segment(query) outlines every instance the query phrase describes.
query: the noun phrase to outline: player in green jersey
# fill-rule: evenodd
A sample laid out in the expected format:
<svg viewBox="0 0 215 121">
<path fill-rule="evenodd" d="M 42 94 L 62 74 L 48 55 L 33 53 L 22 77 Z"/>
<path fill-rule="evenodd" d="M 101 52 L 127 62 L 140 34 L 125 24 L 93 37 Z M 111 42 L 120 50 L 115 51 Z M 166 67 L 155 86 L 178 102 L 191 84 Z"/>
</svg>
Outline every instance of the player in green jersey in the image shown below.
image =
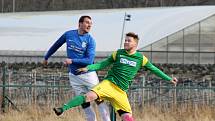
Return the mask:
<svg viewBox="0 0 215 121">
<path fill-rule="evenodd" d="M 139 36 L 134 33 L 131 32 L 126 34 L 125 42 L 124 45 L 124 49 L 120 49 L 112 53 L 112 55 L 108 58 L 100 62 L 95 64 L 89 65 L 85 68 L 80 68 L 79 71 L 98 70 L 100 70 L 111 65 L 113 65 L 111 69 L 109 70 L 107 75 L 102 82 L 97 85 L 89 92 L 84 95 L 80 95 L 73 98 L 66 104 L 59 108 L 54 108 L 55 114 L 60 115 L 65 111 L 73 107 L 79 106 L 80 105 L 86 102 L 90 102 L 95 100 L 98 99 L 108 100 L 121 117 L 123 121 L 134 121 L 132 114 L 131 108 L 129 103 L 128 98 L 126 93 L 134 78 L 140 68 L 144 67 L 148 69 L 155 74 L 163 79 L 171 82 L 176 85 L 178 80 L 175 77 L 171 78 L 164 73 L 148 61 L 148 60 L 145 56 L 140 53 L 136 51 L 138 43 L 139 38 L 137 37 Z"/>
</svg>

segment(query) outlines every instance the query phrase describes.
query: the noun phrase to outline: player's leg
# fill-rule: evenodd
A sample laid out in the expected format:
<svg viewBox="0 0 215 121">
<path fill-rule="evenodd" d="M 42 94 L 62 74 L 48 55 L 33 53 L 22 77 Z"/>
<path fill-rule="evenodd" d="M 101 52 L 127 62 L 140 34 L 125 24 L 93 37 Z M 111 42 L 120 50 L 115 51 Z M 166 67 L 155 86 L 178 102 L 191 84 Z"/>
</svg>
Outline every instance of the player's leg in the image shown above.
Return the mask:
<svg viewBox="0 0 215 121">
<path fill-rule="evenodd" d="M 131 113 L 125 113 L 121 115 L 122 120 L 125 121 L 134 121 L 134 118 L 133 118 Z"/>
<path fill-rule="evenodd" d="M 93 84 L 89 83 L 85 83 L 85 78 L 84 80 L 81 76 L 82 74 L 78 76 L 74 75 L 70 73 L 69 77 L 70 79 L 70 84 L 74 90 L 76 95 L 78 95 L 86 93 L 89 91 L 87 87 L 86 88 L 86 84 L 91 85 Z M 90 104 L 90 102 L 86 103 L 85 103 L 81 105 L 84 111 L 86 117 L 86 121 L 98 121 L 96 120 L 96 116 L 95 112 Z"/>
<path fill-rule="evenodd" d="M 99 99 L 104 99 L 110 101 L 111 104 L 114 108 L 119 114 L 121 117 L 123 121 L 134 121 L 131 114 L 132 114 L 131 107 L 129 103 L 127 95 L 125 91 L 121 90 L 118 86 L 107 80 L 105 80 L 100 83 L 100 84 L 96 86 L 92 89 L 99 97 Z"/>
<path fill-rule="evenodd" d="M 55 108 L 53 109 L 57 115 L 61 115 L 64 111 L 68 110 L 74 107 L 76 107 L 88 102 L 91 102 L 98 98 L 97 94 L 95 92 L 91 91 L 86 94 L 84 95 L 79 95 L 72 98 L 65 104 L 61 107 L 59 108 Z"/>
<path fill-rule="evenodd" d="M 83 104 L 89 102 L 93 101 L 98 98 L 98 97 L 97 93 L 93 91 L 90 91 L 84 95 L 83 94 L 81 95 L 76 96 L 69 100 L 68 103 L 64 104 L 62 107 L 58 108 L 54 108 L 54 112 L 55 110 L 56 115 L 60 115 L 65 111 L 69 109 Z M 80 91 L 81 91 L 81 88 L 78 88 L 82 86 L 80 85 L 79 86 L 76 85 L 80 84 L 78 82 L 76 84 L 75 81 L 72 81 L 73 86 L 76 86 L 78 87 L 77 88 L 76 93 L 77 91 L 77 90 Z M 78 80 L 78 77 L 73 75 L 71 76 L 75 76 L 72 79 Z M 97 84 L 99 85 L 95 85 L 98 87 L 100 87 L 100 84 Z M 82 81 L 84 80 L 79 80 L 79 82 Z"/>
<path fill-rule="evenodd" d="M 88 89 L 88 90 L 92 89 L 95 85 L 99 83 L 99 80 L 97 75 L 95 71 L 91 72 L 84 74 L 79 75 L 79 77 L 83 79 L 83 85 L 86 85 Z M 98 109 L 100 114 L 100 118 L 101 117 L 103 121 L 110 121 L 110 116 L 109 111 L 107 105 L 103 102 L 105 101 L 96 101 L 97 106 L 98 104 Z"/>
<path fill-rule="evenodd" d="M 81 105 L 84 111 L 86 117 L 86 121 L 97 121 L 95 112 L 94 112 L 93 108 L 90 103 L 91 102 L 86 102 L 88 103 L 85 103 Z"/>
<path fill-rule="evenodd" d="M 111 90 L 114 90 L 114 92 L 108 95 L 111 95 L 112 99 L 111 97 L 111 103 L 114 108 L 119 114 L 121 117 L 123 121 L 134 121 L 133 116 L 132 118 L 132 113 L 131 106 L 130 106 L 128 98 L 126 92 L 122 90 L 117 86 L 114 84 L 112 84 L 114 88 Z"/>
<path fill-rule="evenodd" d="M 74 91 L 76 96 L 79 95 L 86 93 L 87 93 L 87 89 L 88 90 L 85 85 L 84 85 L 80 82 L 83 82 L 83 78 L 82 80 L 81 78 L 70 73 L 69 72 L 69 76 L 70 84 L 72 87 Z M 90 102 L 85 103 L 81 104 L 86 116 L 86 120 L 89 121 L 96 121 L 96 116 L 94 111 L 90 105 Z M 61 115 L 64 111 L 74 106 L 70 104 L 74 104 L 72 103 L 76 104 L 78 102 L 73 102 L 69 101 L 68 103 L 63 106 L 59 108 L 54 108 L 54 110 L 57 115 Z M 82 103 L 81 101 L 80 103 Z M 80 102 L 80 99 L 79 100 Z"/>
<path fill-rule="evenodd" d="M 58 115 L 59 116 L 60 115 L 65 111 L 73 107 L 79 106 L 80 105 L 86 102 L 86 97 L 83 95 L 78 95 L 80 96 L 76 96 L 68 101 L 68 102 L 61 107 L 57 108 L 55 108 L 53 109 L 57 116 Z"/>
<path fill-rule="evenodd" d="M 103 102 L 105 101 L 100 101 L 96 100 L 96 104 L 98 105 L 99 112 L 101 117 L 103 121 L 112 121 L 110 119 L 110 115 L 108 106 Z"/>
</svg>

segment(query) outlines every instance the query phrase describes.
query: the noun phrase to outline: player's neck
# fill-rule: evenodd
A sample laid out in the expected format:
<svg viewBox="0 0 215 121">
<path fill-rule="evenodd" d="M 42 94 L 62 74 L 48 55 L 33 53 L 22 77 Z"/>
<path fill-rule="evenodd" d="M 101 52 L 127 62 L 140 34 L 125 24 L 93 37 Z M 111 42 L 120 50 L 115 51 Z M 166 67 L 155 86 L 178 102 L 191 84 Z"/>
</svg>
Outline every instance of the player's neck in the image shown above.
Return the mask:
<svg viewBox="0 0 215 121">
<path fill-rule="evenodd" d="M 78 33 L 79 35 L 83 35 L 87 33 L 86 32 L 82 30 L 78 29 Z"/>
<path fill-rule="evenodd" d="M 130 50 L 126 50 L 129 55 L 135 54 L 136 53 L 136 49 L 132 49 Z"/>
</svg>

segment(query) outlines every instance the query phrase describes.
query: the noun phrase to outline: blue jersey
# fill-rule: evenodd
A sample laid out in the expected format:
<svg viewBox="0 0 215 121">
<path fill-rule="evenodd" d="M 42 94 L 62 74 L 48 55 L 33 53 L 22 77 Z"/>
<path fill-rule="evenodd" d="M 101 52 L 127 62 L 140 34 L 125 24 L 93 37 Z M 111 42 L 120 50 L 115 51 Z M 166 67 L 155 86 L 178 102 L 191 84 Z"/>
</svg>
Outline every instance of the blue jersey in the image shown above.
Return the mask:
<svg viewBox="0 0 215 121">
<path fill-rule="evenodd" d="M 71 59 L 72 59 L 72 64 L 69 65 L 69 71 L 74 74 L 77 75 L 77 69 L 84 67 L 93 63 L 95 55 L 95 45 L 96 47 L 95 41 L 89 33 L 88 33 L 81 35 L 78 32 L 78 30 L 71 30 L 66 32 L 52 45 L 52 46 L 48 51 L 46 55 L 45 56 L 45 60 L 49 60 L 48 59 L 52 54 L 56 52 L 58 48 L 60 48 L 65 42 L 67 45 L 67 57 Z"/>
</svg>

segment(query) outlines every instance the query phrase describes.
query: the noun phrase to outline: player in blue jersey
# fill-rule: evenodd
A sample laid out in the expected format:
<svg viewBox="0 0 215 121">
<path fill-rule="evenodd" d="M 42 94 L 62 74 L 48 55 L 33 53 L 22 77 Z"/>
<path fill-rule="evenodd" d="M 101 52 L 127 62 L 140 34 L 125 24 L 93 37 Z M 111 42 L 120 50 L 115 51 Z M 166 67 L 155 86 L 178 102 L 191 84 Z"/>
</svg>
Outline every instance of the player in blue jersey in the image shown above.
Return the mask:
<svg viewBox="0 0 215 121">
<path fill-rule="evenodd" d="M 95 55 L 95 49 L 96 45 L 95 41 L 91 35 L 90 36 L 89 32 L 92 26 L 92 21 L 90 16 L 81 16 L 79 20 L 79 24 L 78 29 L 65 32 L 51 47 L 46 54 L 44 58 L 44 64 L 47 65 L 49 57 L 53 54 L 65 43 L 66 43 L 67 53 L 67 59 L 63 62 L 69 66 L 69 76 L 70 84 L 74 90 L 76 95 L 78 95 L 83 94 L 87 92 L 94 86 L 99 83 L 98 77 L 95 71 L 91 71 L 86 73 L 79 73 L 78 74 L 77 69 L 85 67 L 88 65 L 93 64 L 94 59 Z M 96 117 L 94 111 L 90 105 L 90 103 L 85 103 L 81 105 L 86 115 L 86 117 L 87 121 L 96 121 Z M 97 102 L 100 114 L 103 120 L 104 121 L 110 121 L 109 113 L 105 104 L 100 102 Z"/>
</svg>

